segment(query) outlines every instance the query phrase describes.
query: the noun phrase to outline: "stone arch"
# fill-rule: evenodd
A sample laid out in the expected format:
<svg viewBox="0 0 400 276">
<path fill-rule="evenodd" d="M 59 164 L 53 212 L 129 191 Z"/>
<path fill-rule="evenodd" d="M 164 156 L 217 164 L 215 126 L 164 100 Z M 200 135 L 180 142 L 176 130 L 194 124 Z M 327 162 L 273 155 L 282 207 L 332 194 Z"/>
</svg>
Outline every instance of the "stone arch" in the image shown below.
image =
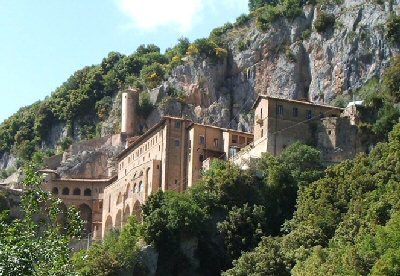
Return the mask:
<svg viewBox="0 0 400 276">
<path fill-rule="evenodd" d="M 92 209 L 86 204 L 81 204 L 78 208 L 81 217 L 84 221 L 84 234 L 88 234 L 92 232 Z"/>
<path fill-rule="evenodd" d="M 106 234 L 108 232 L 113 228 L 112 217 L 109 215 L 106 220 L 105 223 L 104 233 Z"/>
<path fill-rule="evenodd" d="M 122 222 L 122 213 L 121 209 L 119 209 L 116 216 L 115 221 L 115 228 L 119 228 L 117 229 L 121 228 Z"/>
<path fill-rule="evenodd" d="M 58 195 L 59 191 L 57 187 L 53 187 L 52 190 L 52 194 L 54 195 Z"/>
<path fill-rule="evenodd" d="M 84 196 L 91 196 L 92 194 L 92 193 L 91 189 L 87 188 L 84 190 Z"/>
<path fill-rule="evenodd" d="M 130 215 L 130 209 L 129 205 L 126 205 L 126 206 L 123 213 L 122 223 L 123 225 L 126 224 Z"/>
<path fill-rule="evenodd" d="M 75 188 L 73 191 L 73 195 L 81 195 L 81 191 L 80 188 Z"/>
<path fill-rule="evenodd" d="M 142 219 L 142 211 L 140 202 L 137 200 L 134 205 L 133 210 L 133 214 L 137 220 L 137 221 L 141 221 Z"/>
<path fill-rule="evenodd" d="M 62 190 L 62 195 L 69 195 L 70 191 L 68 187 L 64 187 Z"/>
</svg>

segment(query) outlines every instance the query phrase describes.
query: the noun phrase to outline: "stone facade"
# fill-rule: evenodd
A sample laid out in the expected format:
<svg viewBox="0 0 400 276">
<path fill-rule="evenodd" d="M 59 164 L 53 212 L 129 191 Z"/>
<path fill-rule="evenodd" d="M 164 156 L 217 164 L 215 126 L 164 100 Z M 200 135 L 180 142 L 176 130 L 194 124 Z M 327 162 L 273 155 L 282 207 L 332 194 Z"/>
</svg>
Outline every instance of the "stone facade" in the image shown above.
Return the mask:
<svg viewBox="0 0 400 276">
<path fill-rule="evenodd" d="M 361 146 L 358 140 L 356 123 L 358 119 L 355 112 L 346 109 L 330 106 L 312 103 L 305 101 L 291 100 L 268 96 L 260 95 L 253 106 L 255 110 L 254 125 L 254 135 L 255 141 L 240 152 L 234 159 L 235 163 L 245 167 L 250 159 L 260 158 L 262 153 L 268 152 L 273 155 L 279 155 L 288 146 L 299 141 L 316 147 L 322 152 L 322 158 L 327 164 L 339 162 L 345 159 L 354 157 L 356 153 L 362 151 Z"/>
<path fill-rule="evenodd" d="M 135 140 L 119 155 L 118 164 L 118 179 L 104 189 L 103 228 L 104 233 L 111 228 L 120 228 L 130 215 L 135 215 L 137 219 L 141 220 L 141 208 L 148 196 L 160 190 L 165 191 L 175 191 L 182 192 L 196 183 L 200 177 L 200 173 L 203 168 L 203 161 L 212 157 L 223 159 L 229 158 L 232 153 L 252 142 L 253 134 L 205 125 L 196 124 L 187 119 L 164 116 L 161 121 L 139 138 Z"/>
<path fill-rule="evenodd" d="M 92 233 L 95 239 L 101 239 L 110 228 L 121 228 L 127 221 L 128 217 L 133 215 L 141 221 L 141 207 L 150 195 L 160 190 L 182 192 L 195 185 L 201 176 L 201 172 L 208 169 L 213 159 L 229 160 L 244 167 L 249 159 L 260 157 L 262 153 L 268 152 L 277 156 L 289 145 L 298 141 L 316 146 L 321 150 L 322 156 L 327 163 L 337 162 L 354 156 L 360 149 L 357 136 L 356 118 L 351 118 L 356 112 L 330 106 L 315 104 L 304 101 L 284 99 L 261 95 L 255 102 L 254 133 L 245 132 L 192 122 L 188 119 L 168 116 L 162 117 L 160 121 L 141 136 L 135 136 L 135 115 L 126 110 L 122 112 L 122 129 L 124 133 L 110 138 L 72 146 L 63 161 L 73 160 L 75 156 L 89 156 L 102 151 L 107 153 L 107 160 L 99 163 L 107 163 L 108 176 L 98 172 L 92 177 L 94 164 L 81 163 L 82 173 L 91 177 L 80 179 L 72 175 L 68 178 L 59 173 L 60 168 L 41 171 L 47 175 L 44 187 L 63 200 L 65 204 L 77 206 L 86 222 L 85 229 L 87 233 Z M 117 152 L 115 146 L 126 144 L 117 156 L 110 153 Z M 122 94 L 123 104 L 137 105 L 123 98 L 129 91 Z M 104 144 L 111 146 L 105 151 Z M 92 171 L 91 175 L 84 173 L 88 170 Z M 54 168 L 54 159 L 50 162 Z M 95 152 L 88 152 L 89 148 Z M 98 160 L 92 158 L 87 160 Z"/>
</svg>

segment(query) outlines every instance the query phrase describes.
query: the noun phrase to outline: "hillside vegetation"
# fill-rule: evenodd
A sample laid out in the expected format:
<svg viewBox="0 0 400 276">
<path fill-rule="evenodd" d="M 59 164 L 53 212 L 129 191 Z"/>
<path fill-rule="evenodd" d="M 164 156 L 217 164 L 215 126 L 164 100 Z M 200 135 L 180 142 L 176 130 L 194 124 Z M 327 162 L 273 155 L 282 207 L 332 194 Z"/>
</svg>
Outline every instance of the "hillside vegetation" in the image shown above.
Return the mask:
<svg viewBox="0 0 400 276">
<path fill-rule="evenodd" d="M 126 252 L 126 244 L 145 242 L 154 246 L 159 253 L 156 272 L 160 275 L 219 275 L 223 270 L 225 275 L 398 275 L 400 271 L 399 233 L 400 201 L 400 124 L 397 124 L 389 136 L 389 142 L 378 144 L 369 155 L 363 154 L 334 166 L 324 169 L 319 158 L 319 152 L 309 146 L 294 144 L 279 157 L 265 155 L 246 172 L 228 163 L 215 161 L 196 187 L 183 194 L 172 192 L 159 192 L 151 196 L 143 208 L 143 224 L 139 225 L 133 220 L 120 233 L 110 233 L 103 244 L 96 245 L 88 251 L 84 251 L 74 257 L 75 268 L 84 275 L 113 274 L 129 269 L 146 274 L 146 268 L 139 254 L 139 248 L 132 246 Z M 197 245 L 193 256 L 184 249 L 184 244 L 195 240 Z M 125 231 L 131 231 L 133 236 L 127 236 Z M 126 256 L 131 256 L 127 266 Z M 120 246 L 109 248 L 112 243 Z"/>
<path fill-rule="evenodd" d="M 184 38 L 179 39 L 178 44 L 162 53 L 156 45 L 141 45 L 132 55 L 124 55 L 113 51 L 98 64 L 86 67 L 76 72 L 48 97 L 20 110 L 0 125 L 0 157 L 13 155 L 20 161 L 13 165 L 19 166 L 31 158 L 37 151 L 39 155 L 53 154 L 57 144 L 60 151 L 64 150 L 74 141 L 101 136 L 104 128 L 103 123 L 111 116 L 116 116 L 113 109 L 118 91 L 127 87 L 137 87 L 142 91 L 137 115 L 145 119 L 154 108 L 160 109 L 163 103 L 171 99 L 187 105 L 192 84 L 199 86 L 199 93 L 211 98 L 211 103 L 201 103 L 201 107 L 207 109 L 216 114 L 199 115 L 190 113 L 192 117 L 202 117 L 220 124 L 232 121 L 252 121 L 240 113 L 247 112 L 250 105 L 247 100 L 254 100 L 255 95 L 265 90 L 264 81 L 270 78 L 287 80 L 277 84 L 267 83 L 267 87 L 271 87 L 278 91 L 285 91 L 286 97 L 300 97 L 294 95 L 301 93 L 314 100 L 316 96 L 331 100 L 337 98 L 342 104 L 351 99 L 352 88 L 345 88 L 346 94 L 334 94 L 330 91 L 309 91 L 311 78 L 316 82 L 324 82 L 319 75 L 302 76 L 298 83 L 292 84 L 292 78 L 297 75 L 296 70 L 306 71 L 309 69 L 300 67 L 307 61 L 298 45 L 303 44 L 303 48 L 310 44 L 309 55 L 315 55 L 311 51 L 331 42 L 329 38 L 334 30 L 338 40 L 344 39 L 359 49 L 362 64 L 356 65 L 361 68 L 372 67 L 372 56 L 362 52 L 364 48 L 369 50 L 377 44 L 373 36 L 384 34 L 383 42 L 393 46 L 377 60 L 383 64 L 376 64 L 375 77 L 379 77 L 384 68 L 379 68 L 387 65 L 386 59 L 398 48 L 400 28 L 400 17 L 394 13 L 388 14 L 383 25 L 374 26 L 373 33 L 364 26 L 359 26 L 361 32 L 348 32 L 341 39 L 344 23 L 334 18 L 333 11 L 344 5 L 344 1 L 332 0 L 249 0 L 250 14 L 239 16 L 235 23 L 228 23 L 211 31 L 210 36 L 191 42 Z M 374 10 L 384 10 L 399 4 L 394 1 L 372 1 L 365 1 L 367 13 Z M 150 102 L 149 91 L 162 84 L 171 88 L 155 102 Z M 247 75 L 254 64 L 260 64 L 261 73 L 241 84 L 244 71 Z M 367 81 L 371 76 L 363 78 L 360 73 L 349 77 L 349 82 L 355 80 L 359 84 Z M 302 31 L 288 40 L 285 28 L 297 28 Z M 398 94 L 398 80 L 393 77 L 390 87 L 392 93 Z M 224 109 L 228 109 L 229 118 L 222 120 L 219 116 Z M 4 167 L 10 170 L 1 174 L 6 177 L 12 170 L 9 165 L 5 166 L 7 160 L 1 160 Z M 181 83 L 180 78 L 189 79 L 194 78 L 194 83 Z M 114 120 L 111 126 L 117 133 L 119 128 L 118 122 Z M 355 9 L 362 9 L 356 4 L 351 10 L 339 11 L 351 13 Z M 221 80 L 215 77 L 221 70 L 225 72 Z M 278 67 L 282 54 L 284 59 L 283 69 Z M 263 75 L 264 65 L 269 68 L 270 73 Z M 319 12 L 314 15 L 308 11 L 310 7 Z M 258 59 L 262 50 L 266 56 L 263 60 Z M 287 70 L 291 72 L 284 76 L 276 75 Z M 351 54 L 349 64 L 357 63 Z M 190 112 L 194 112 L 195 105 L 191 102 Z M 200 69 L 204 61 L 210 66 Z M 218 101 L 217 105 L 211 109 L 212 101 Z M 320 68 L 310 68 L 319 72 L 325 72 Z M 310 36 L 317 44 L 312 46 Z M 187 75 L 188 70 L 197 76 Z M 307 22 L 314 18 L 313 24 Z M 326 62 L 335 63 L 334 59 Z M 243 105 L 239 110 L 236 105 Z M 242 99 L 247 99 L 245 105 Z M 333 53 L 339 55 L 345 53 Z"/>
</svg>

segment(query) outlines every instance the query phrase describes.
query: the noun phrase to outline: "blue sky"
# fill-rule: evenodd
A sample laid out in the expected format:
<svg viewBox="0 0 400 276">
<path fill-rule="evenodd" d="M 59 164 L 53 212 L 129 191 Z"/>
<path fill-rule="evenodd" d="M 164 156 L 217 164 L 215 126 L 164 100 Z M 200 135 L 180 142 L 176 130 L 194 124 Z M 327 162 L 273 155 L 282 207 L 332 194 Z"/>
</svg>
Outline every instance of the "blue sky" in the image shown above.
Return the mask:
<svg viewBox="0 0 400 276">
<path fill-rule="evenodd" d="M 234 22 L 237 16 L 247 12 L 247 0 L 105 0 L 6 0 L 0 0 L 0 123 L 23 106 L 28 105 L 49 95 L 75 71 L 87 65 L 98 64 L 111 50 L 130 55 L 140 44 L 154 43 L 164 49 L 174 45 L 179 37 L 185 36 L 191 40 L 207 36 L 212 29 L 229 21 Z"/>
</svg>

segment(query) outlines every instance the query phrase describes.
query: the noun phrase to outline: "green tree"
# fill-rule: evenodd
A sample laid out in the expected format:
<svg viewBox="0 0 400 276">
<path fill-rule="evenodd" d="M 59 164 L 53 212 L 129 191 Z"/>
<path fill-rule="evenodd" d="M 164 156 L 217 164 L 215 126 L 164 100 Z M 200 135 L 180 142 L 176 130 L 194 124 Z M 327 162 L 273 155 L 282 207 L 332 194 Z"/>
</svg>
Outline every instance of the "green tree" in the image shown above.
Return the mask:
<svg viewBox="0 0 400 276">
<path fill-rule="evenodd" d="M 218 224 L 217 228 L 223 237 L 225 245 L 231 258 L 235 259 L 239 257 L 243 251 L 248 251 L 254 248 L 268 232 L 267 224 L 266 222 L 265 207 L 256 205 L 252 206 L 246 204 L 241 207 L 234 207 L 230 210 L 227 219 Z"/>
<path fill-rule="evenodd" d="M 79 217 L 79 213 L 75 210 L 70 208 L 64 214 L 61 210 L 61 202 L 51 197 L 49 193 L 42 191 L 40 187 L 42 180 L 34 171 L 30 166 L 25 171 L 25 179 L 24 184 L 26 189 L 22 197 L 21 206 L 23 215 L 23 219 L 15 219 L 9 222 L 3 212 L 0 218 L 0 274 L 5 275 L 65 275 L 71 271 L 70 252 L 69 245 L 70 239 L 81 234 L 82 226 L 82 222 Z"/>
<path fill-rule="evenodd" d="M 73 265 L 73 271 L 81 275 L 93 276 L 98 275 L 116 275 L 120 273 L 131 271 L 137 269 L 141 269 L 141 265 L 138 258 L 139 250 L 140 224 L 136 222 L 135 217 L 130 217 L 127 223 L 120 232 L 116 230 L 110 231 L 104 238 L 102 242 L 95 243 L 87 250 L 83 250 L 75 254 L 72 259 Z"/>
</svg>

